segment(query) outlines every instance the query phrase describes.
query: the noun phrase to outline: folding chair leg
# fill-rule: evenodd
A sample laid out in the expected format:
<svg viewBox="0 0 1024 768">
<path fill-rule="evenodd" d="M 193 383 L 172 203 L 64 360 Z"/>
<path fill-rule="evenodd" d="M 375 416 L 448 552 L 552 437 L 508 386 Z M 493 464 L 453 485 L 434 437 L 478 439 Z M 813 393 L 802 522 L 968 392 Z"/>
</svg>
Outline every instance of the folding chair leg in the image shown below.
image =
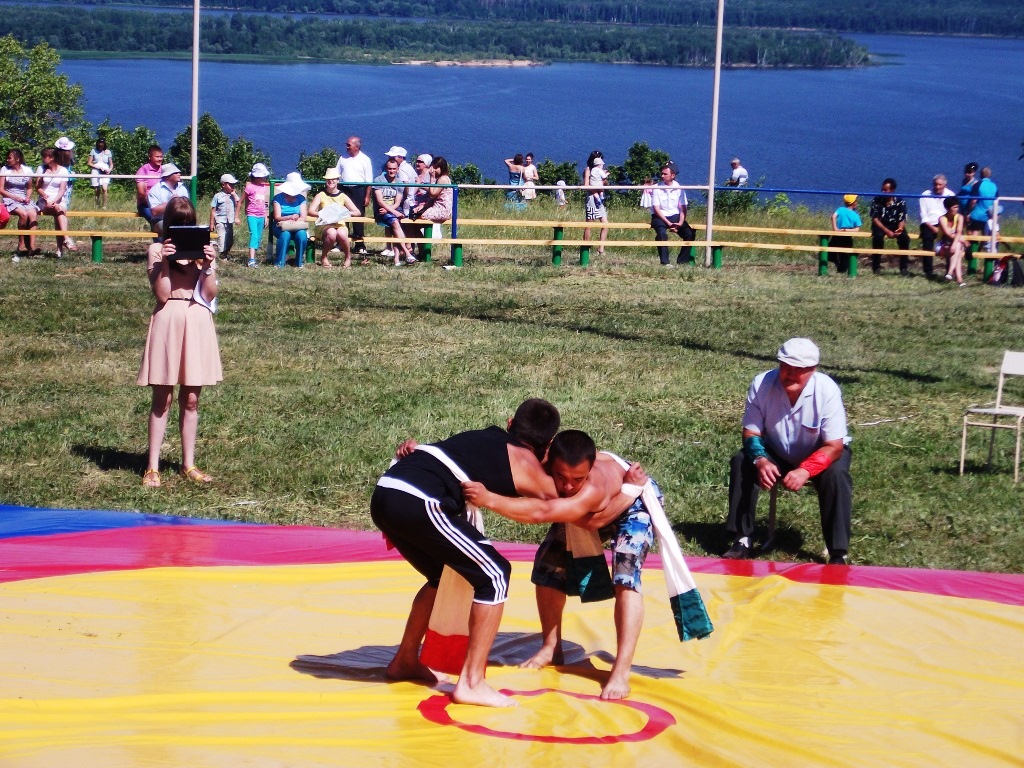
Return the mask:
<svg viewBox="0 0 1024 768">
<path fill-rule="evenodd" d="M 994 449 L 994 442 L 996 431 L 995 425 L 997 424 L 998 417 L 993 416 L 993 427 L 991 430 L 990 445 L 989 449 L 987 469 L 991 471 Z"/>
<path fill-rule="evenodd" d="M 967 417 L 966 414 L 963 418 L 961 449 L 959 472 L 961 476 L 964 474 L 965 459 L 967 435 Z"/>
<path fill-rule="evenodd" d="M 1019 471 L 1021 448 L 1021 435 L 1022 419 L 1018 418 L 1017 423 L 1015 452 L 1014 463 L 1014 482 L 1015 484 L 1019 482 Z"/>
</svg>

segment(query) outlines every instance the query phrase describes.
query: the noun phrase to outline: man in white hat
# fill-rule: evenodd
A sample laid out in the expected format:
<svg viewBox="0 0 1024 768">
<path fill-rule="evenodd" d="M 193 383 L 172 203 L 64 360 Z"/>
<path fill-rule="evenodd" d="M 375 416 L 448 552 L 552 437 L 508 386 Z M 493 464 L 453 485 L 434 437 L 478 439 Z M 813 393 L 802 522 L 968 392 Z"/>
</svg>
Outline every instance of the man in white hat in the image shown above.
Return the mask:
<svg viewBox="0 0 1024 768">
<path fill-rule="evenodd" d="M 164 163 L 160 169 L 161 181 L 150 189 L 147 197 L 151 217 L 150 222 L 154 232 L 162 234 L 163 215 L 168 202 L 175 197 L 189 197 L 188 189 L 181 182 L 181 172 L 174 163 Z"/>
<path fill-rule="evenodd" d="M 727 531 L 735 537 L 735 542 L 724 556 L 730 560 L 751 557 L 757 499 L 760 489 L 769 490 L 778 482 L 787 490 L 798 492 L 809 480 L 817 490 L 822 530 L 828 552 L 828 564 L 846 564 L 851 529 L 852 503 L 851 455 L 846 416 L 839 387 L 830 377 L 817 371 L 820 356 L 818 347 L 808 338 L 791 338 L 778 351 L 779 368 L 757 375 L 749 388 L 743 420 L 743 449 L 731 459 Z"/>
<path fill-rule="evenodd" d="M 219 253 L 222 257 L 229 252 L 233 244 L 234 226 L 240 224 L 239 214 L 240 198 L 235 190 L 235 186 L 239 181 L 231 174 L 227 173 L 220 176 L 221 191 L 217 192 L 211 200 L 210 223 L 210 231 L 217 234 L 217 245 Z"/>
</svg>

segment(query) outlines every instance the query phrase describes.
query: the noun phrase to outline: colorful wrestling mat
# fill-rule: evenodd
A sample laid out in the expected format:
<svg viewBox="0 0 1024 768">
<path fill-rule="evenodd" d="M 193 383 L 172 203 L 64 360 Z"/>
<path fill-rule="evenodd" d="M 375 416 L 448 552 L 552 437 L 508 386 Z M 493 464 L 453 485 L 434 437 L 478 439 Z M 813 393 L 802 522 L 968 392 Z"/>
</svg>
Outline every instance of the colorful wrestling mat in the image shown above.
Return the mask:
<svg viewBox="0 0 1024 768">
<path fill-rule="evenodd" d="M 409 766 L 781 766 L 975 766 L 1024 765 L 1024 576 L 879 568 L 688 560 L 717 631 L 706 640 L 679 643 L 667 605 L 659 560 L 653 557 L 645 571 L 646 619 L 633 670 L 631 699 L 608 703 L 597 698 L 616 646 L 611 603 L 569 604 L 565 621 L 566 665 L 541 671 L 517 668 L 540 644 L 530 575 L 531 546 L 500 546 L 514 564 L 512 589 L 488 676 L 491 684 L 518 699 L 518 709 L 493 710 L 452 704 L 441 686 L 386 682 L 384 672 L 401 634 L 419 576 L 373 533 L 313 528 L 245 525 L 127 513 L 30 509 L 0 505 L 0 765 L 6 768 Z"/>
</svg>

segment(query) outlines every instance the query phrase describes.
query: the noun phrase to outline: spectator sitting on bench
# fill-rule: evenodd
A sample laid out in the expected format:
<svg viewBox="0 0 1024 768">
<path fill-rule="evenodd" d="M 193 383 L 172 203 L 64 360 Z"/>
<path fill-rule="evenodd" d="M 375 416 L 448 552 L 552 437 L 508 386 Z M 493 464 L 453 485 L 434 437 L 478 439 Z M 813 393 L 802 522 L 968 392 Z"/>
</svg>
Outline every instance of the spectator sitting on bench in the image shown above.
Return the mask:
<svg viewBox="0 0 1024 768">
<path fill-rule="evenodd" d="M 152 216 L 148 199 L 149 191 L 160 182 L 164 154 L 162 149 L 157 145 L 150 145 L 147 162 L 141 166 L 136 173 L 137 214 L 145 219 L 152 227 Z"/>
<path fill-rule="evenodd" d="M 68 168 L 58 165 L 55 148 L 49 147 L 42 150 L 41 155 L 42 164 L 37 170 L 36 188 L 38 193 L 36 207 L 41 214 L 52 215 L 57 233 L 68 230 L 68 219 L 64 201 L 69 172 Z M 56 238 L 57 242 L 56 258 L 62 258 L 65 249 L 72 251 L 78 250 L 72 237 L 58 234 Z"/>
<path fill-rule="evenodd" d="M 353 216 L 361 215 L 357 206 L 339 187 L 340 174 L 334 166 L 324 172 L 325 189 L 319 192 L 310 204 L 308 210 L 310 217 L 322 213 L 315 225 L 314 231 L 321 244 L 321 265 L 326 268 L 332 267 L 329 256 L 332 253 L 344 253 L 343 268 L 349 268 L 351 264 L 351 246 L 347 226 L 336 214 L 345 215 L 339 210 L 332 210 L 332 206 L 346 210 Z M 319 223 L 322 218 L 325 223 Z"/>
<path fill-rule="evenodd" d="M 438 225 L 451 219 L 453 204 L 453 190 L 450 186 L 446 187 L 437 186 L 427 188 L 426 200 L 411 211 L 410 218 L 428 220 Z M 430 177 L 430 183 L 441 185 L 450 185 L 452 181 L 449 174 L 449 165 L 444 157 L 440 156 L 432 159 L 429 169 Z M 423 237 L 424 228 L 418 227 L 418 237 Z"/>
<path fill-rule="evenodd" d="M 147 198 L 150 215 L 149 220 L 152 228 L 162 240 L 163 232 L 163 216 L 168 203 L 172 198 L 179 197 L 188 198 L 190 194 L 186 186 L 181 183 L 181 172 L 174 163 L 168 163 L 161 166 L 161 181 L 149 190 Z"/>
<path fill-rule="evenodd" d="M 390 229 L 398 241 L 393 248 L 395 266 L 400 266 L 403 255 L 405 262 L 411 264 L 417 261 L 405 239 L 401 223 L 402 215 L 401 204 L 403 196 L 403 188 L 391 185 L 397 182 L 398 162 L 394 159 L 389 159 L 384 166 L 384 171 L 373 180 L 373 198 L 374 218 L 377 223 L 386 229 Z"/>
<path fill-rule="evenodd" d="M 278 193 L 274 196 L 272 209 L 273 233 L 277 240 L 275 266 L 282 269 L 285 265 L 289 246 L 294 239 L 296 258 L 296 268 L 304 268 L 306 247 L 308 240 L 307 208 L 305 194 L 311 187 L 302 180 L 300 172 L 288 173 L 285 181 L 277 187 Z"/>
<path fill-rule="evenodd" d="M 872 238 L 872 250 L 882 250 L 886 239 L 895 239 L 900 250 L 907 251 L 910 247 L 910 239 L 905 230 L 907 219 L 906 203 L 904 199 L 893 194 L 898 186 L 893 178 L 887 178 L 882 183 L 881 190 L 883 194 L 874 198 L 870 210 Z M 909 276 L 909 257 L 901 254 L 899 264 L 900 275 Z M 881 254 L 873 253 L 871 259 L 873 272 L 878 275 L 881 271 Z"/>
</svg>

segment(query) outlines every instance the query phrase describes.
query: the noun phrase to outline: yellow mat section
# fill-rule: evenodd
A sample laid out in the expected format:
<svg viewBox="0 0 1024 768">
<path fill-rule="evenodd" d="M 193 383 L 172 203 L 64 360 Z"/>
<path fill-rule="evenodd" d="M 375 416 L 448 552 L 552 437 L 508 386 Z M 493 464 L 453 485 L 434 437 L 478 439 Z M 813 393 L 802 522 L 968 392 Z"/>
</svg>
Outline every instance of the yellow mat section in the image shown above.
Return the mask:
<svg viewBox="0 0 1024 768">
<path fill-rule="evenodd" d="M 780 577 L 696 576 L 717 631 L 707 640 L 682 644 L 676 639 L 660 571 L 645 571 L 647 617 L 637 653 L 629 703 L 602 702 L 596 698 L 616 645 L 611 603 L 568 605 L 564 634 L 572 663 L 556 669 L 522 670 L 513 665 L 536 650 L 538 625 L 527 563 L 514 563 L 512 591 L 488 676 L 493 686 L 518 692 L 516 710 L 489 710 L 450 704 L 440 688 L 384 681 L 383 670 L 398 641 L 419 577 L 402 561 L 322 566 L 165 568 L 20 581 L 0 585 L 0 765 L 4 768 L 370 766 L 535 766 L 551 764 L 681 766 L 975 766 L 1024 764 L 1024 607 L 877 589 L 798 584 Z"/>
</svg>

